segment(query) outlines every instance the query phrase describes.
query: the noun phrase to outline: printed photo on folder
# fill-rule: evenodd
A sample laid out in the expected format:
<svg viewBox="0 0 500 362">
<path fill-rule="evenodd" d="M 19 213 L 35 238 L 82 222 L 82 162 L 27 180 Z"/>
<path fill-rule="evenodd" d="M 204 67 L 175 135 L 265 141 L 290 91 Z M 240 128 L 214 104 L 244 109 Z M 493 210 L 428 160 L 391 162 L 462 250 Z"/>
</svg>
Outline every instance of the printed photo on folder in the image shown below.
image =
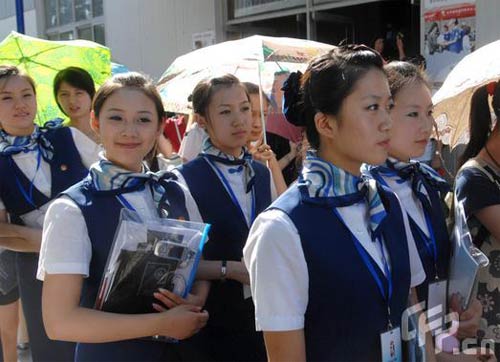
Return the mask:
<svg viewBox="0 0 500 362">
<path fill-rule="evenodd" d="M 210 225 L 202 223 L 170 219 L 157 219 L 153 221 L 143 222 L 137 213 L 131 210 L 123 209 L 106 265 L 96 301 L 95 308 L 104 311 L 127 314 L 134 314 L 155 312 L 151 304 L 157 301 L 152 294 L 160 288 L 167 289 L 183 297 L 187 296 L 193 283 L 203 247 L 206 241 Z"/>
<path fill-rule="evenodd" d="M 455 223 L 451 237 L 452 247 L 452 253 L 450 265 L 450 272 L 448 292 L 450 299 L 452 295 L 457 294 L 461 300 L 462 307 L 465 309 L 469 306 L 476 280 L 477 274 L 479 269 L 488 266 L 489 260 L 486 255 L 473 244 L 471 235 L 467 223 L 463 203 L 458 203 L 455 198 Z"/>
</svg>

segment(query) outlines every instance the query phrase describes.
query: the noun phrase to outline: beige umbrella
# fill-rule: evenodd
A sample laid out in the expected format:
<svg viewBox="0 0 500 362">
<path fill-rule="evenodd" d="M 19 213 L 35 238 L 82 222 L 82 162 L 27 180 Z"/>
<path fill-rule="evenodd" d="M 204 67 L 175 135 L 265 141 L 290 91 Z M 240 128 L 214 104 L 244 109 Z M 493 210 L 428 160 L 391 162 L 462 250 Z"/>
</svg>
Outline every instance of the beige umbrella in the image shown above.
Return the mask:
<svg viewBox="0 0 500 362">
<path fill-rule="evenodd" d="M 433 95 L 433 101 L 435 105 L 434 113 L 436 117 L 436 121 L 438 130 L 438 134 L 444 144 L 449 144 L 452 148 L 458 144 L 467 143 L 469 139 L 468 130 L 468 124 L 470 109 L 470 102 L 473 92 L 479 87 L 492 81 L 497 81 L 500 77 L 500 39 L 482 47 L 462 59 L 454 68 L 447 77 L 441 88 Z"/>
</svg>

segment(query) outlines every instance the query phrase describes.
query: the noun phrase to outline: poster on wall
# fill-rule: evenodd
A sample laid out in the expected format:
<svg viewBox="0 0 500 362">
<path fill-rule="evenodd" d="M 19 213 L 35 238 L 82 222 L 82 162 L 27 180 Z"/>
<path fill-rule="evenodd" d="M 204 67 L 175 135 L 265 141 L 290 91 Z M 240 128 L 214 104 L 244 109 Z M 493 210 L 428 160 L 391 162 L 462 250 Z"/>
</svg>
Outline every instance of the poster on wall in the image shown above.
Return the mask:
<svg viewBox="0 0 500 362">
<path fill-rule="evenodd" d="M 192 49 L 194 50 L 202 48 L 207 46 L 214 45 L 215 43 L 216 36 L 215 31 L 205 31 L 207 32 L 196 33 L 192 34 Z"/>
<path fill-rule="evenodd" d="M 424 25 L 424 54 L 427 64 L 427 73 L 435 88 L 438 89 L 446 77 L 456 64 L 465 56 L 473 51 L 475 47 L 476 31 L 476 7 L 475 0 L 425 0 L 423 9 Z"/>
</svg>

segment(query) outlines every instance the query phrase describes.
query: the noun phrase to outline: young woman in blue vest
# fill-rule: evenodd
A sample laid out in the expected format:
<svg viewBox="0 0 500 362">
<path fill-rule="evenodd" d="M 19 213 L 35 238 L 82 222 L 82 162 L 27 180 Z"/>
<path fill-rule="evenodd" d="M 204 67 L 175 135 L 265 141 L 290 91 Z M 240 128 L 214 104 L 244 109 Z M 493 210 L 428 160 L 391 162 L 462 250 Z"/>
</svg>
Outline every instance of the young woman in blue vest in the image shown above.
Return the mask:
<svg viewBox="0 0 500 362">
<path fill-rule="evenodd" d="M 51 200 L 64 190 L 83 179 L 88 174 L 88 168 L 97 158 L 98 149 L 94 143 L 75 128 L 63 127 L 57 122 L 49 122 L 43 127 L 39 127 L 33 123 L 37 111 L 35 87 L 33 80 L 12 66 L 0 66 L 0 232 L 2 245 L 9 249 L 18 251 L 17 258 L 19 289 L 28 330 L 33 361 L 48 361 L 69 360 L 73 358 L 74 344 L 51 341 L 47 338 L 42 322 L 41 301 L 42 284 L 35 279 L 44 217 Z M 7 224 L 7 214 L 11 222 Z"/>
<path fill-rule="evenodd" d="M 179 177 L 188 187 L 195 200 L 204 221 L 212 225 L 207 243 L 204 249 L 205 261 L 200 264 L 198 278 L 212 281 L 206 307 L 210 315 L 210 320 L 198 338 L 203 355 L 202 359 L 218 361 L 257 361 L 266 359 L 262 334 L 255 332 L 253 303 L 250 297 L 248 274 L 242 259 L 242 252 L 250 227 L 256 216 L 268 206 L 275 195 L 275 191 L 269 171 L 263 164 L 253 161 L 245 146 L 250 134 L 252 120 L 250 99 L 245 88 L 235 76 L 229 74 L 198 83 L 192 94 L 193 109 L 199 122 L 209 135 L 199 156 L 179 169 Z"/>
<path fill-rule="evenodd" d="M 450 239 L 448 234 L 442 200 L 450 189 L 448 184 L 429 165 L 411 160 L 420 157 L 424 152 L 434 126 L 433 109 L 430 88 L 422 71 L 412 63 L 398 61 L 387 64 L 384 68 L 388 77 L 389 85 L 395 104 L 391 114 L 393 124 L 389 146 L 389 156 L 383 165 L 366 168 L 367 172 L 379 182 L 389 187 L 398 197 L 404 210 L 408 216 L 410 229 L 426 274 L 426 280 L 417 289 L 418 300 L 426 303 L 426 309 L 431 309 L 441 304 L 443 316 L 447 309 L 447 289 L 448 267 L 450 255 Z M 476 300 L 468 310 L 461 314 L 458 335 L 462 337 L 476 337 L 481 311 L 480 305 Z M 442 287 L 444 300 L 437 298 Z"/>
<path fill-rule="evenodd" d="M 162 335 L 182 339 L 192 335 L 206 323 L 208 316 L 199 306 L 187 305 L 156 313 L 128 315 L 104 312 L 93 309 L 102 275 L 122 208 L 134 210 L 145 219 L 157 218 L 166 210 L 170 218 L 200 219 L 193 201 L 185 189 L 174 181 L 160 181 L 157 174 L 149 173 L 143 162 L 144 157 L 150 152 L 160 132 L 164 112 L 161 100 L 153 84 L 139 73 L 127 73 L 114 76 L 99 89 L 93 102 L 92 127 L 99 134 L 104 150 L 99 161 L 91 166 L 89 176 L 56 199 L 49 209 L 45 220 L 38 277 L 44 280 L 43 291 L 43 304 L 44 320 L 48 335 L 54 339 L 79 342 L 76 348 L 75 361 L 164 361 L 173 360 L 171 344 L 138 338 L 156 335 Z M 167 203 L 159 202 L 167 194 Z M 159 304 L 154 309 L 163 310 Z"/>
<path fill-rule="evenodd" d="M 259 215 L 252 228 L 244 252 L 246 265 L 249 269 L 258 331 L 263 329 L 269 361 L 378 361 L 400 352 L 401 341 L 398 332 L 403 312 L 407 305 L 410 288 L 423 282 L 425 275 L 416 251 L 407 240 L 404 216 L 396 196 L 385 187 L 361 175 L 360 168 L 363 163 L 380 164 L 386 160 L 391 124 L 389 113 L 393 103 L 384 71 L 382 58 L 372 50 L 364 46 L 349 45 L 339 47 L 311 61 L 305 73 L 292 73 L 285 84 L 285 113 L 288 120 L 299 126 L 305 126 L 310 147 L 297 183 L 275 201 L 267 211 Z"/>
</svg>

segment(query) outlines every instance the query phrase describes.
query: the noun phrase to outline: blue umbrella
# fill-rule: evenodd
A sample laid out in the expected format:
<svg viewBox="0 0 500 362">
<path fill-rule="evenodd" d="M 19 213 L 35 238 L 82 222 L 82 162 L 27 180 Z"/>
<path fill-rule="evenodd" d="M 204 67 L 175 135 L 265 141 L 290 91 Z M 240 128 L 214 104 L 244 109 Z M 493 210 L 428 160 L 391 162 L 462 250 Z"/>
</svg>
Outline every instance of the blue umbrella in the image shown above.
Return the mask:
<svg viewBox="0 0 500 362">
<path fill-rule="evenodd" d="M 124 65 L 117 63 L 111 62 L 111 69 L 112 75 L 129 72 L 129 69 Z"/>
</svg>

